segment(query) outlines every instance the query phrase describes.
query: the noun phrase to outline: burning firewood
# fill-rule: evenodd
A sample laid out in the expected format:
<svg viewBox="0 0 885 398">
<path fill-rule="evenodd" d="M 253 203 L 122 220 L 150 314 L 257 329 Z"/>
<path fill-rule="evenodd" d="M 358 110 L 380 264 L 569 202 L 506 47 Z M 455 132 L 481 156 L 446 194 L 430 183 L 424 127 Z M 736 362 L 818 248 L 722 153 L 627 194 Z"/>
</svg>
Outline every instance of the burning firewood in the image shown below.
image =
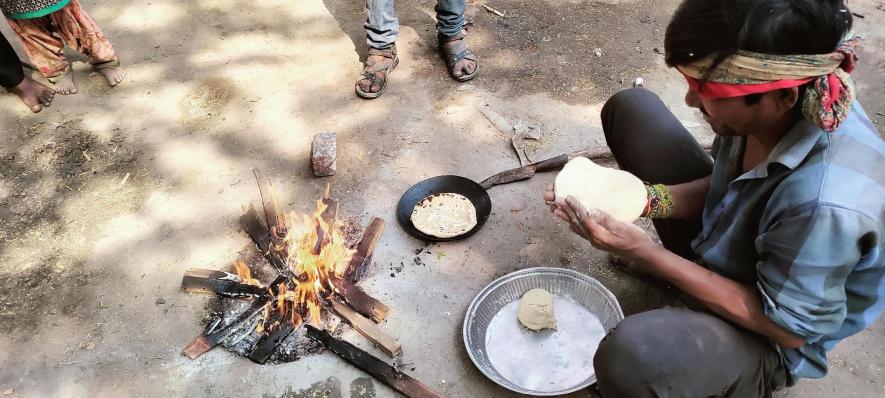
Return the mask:
<svg viewBox="0 0 885 398">
<path fill-rule="evenodd" d="M 390 310 L 388 306 L 366 293 L 363 289 L 349 281 L 344 279 L 334 279 L 332 283 L 334 284 L 336 292 L 348 305 L 361 314 L 371 319 L 377 323 L 383 321 L 386 317 Z"/>
<path fill-rule="evenodd" d="M 391 356 L 399 355 L 401 348 L 396 339 L 385 333 L 372 322 L 380 322 L 388 315 L 389 308 L 354 284 L 365 274 L 384 228 L 384 221 L 378 218 L 373 219 L 354 251 L 345 244 L 342 226 L 338 221 L 339 203 L 330 196 L 331 187 L 327 186 L 312 215 L 284 214 L 278 207 L 278 202 L 269 179 L 256 169 L 255 173 L 261 195 L 266 228 L 258 212 L 251 204 L 240 220 L 244 229 L 278 275 L 273 282 L 265 286 L 253 278 L 246 263 L 236 263 L 236 275 L 227 272 L 193 269 L 186 273 L 183 283 L 186 289 L 212 291 L 221 294 L 255 296 L 254 302 L 230 321 L 220 326 L 217 320 L 186 347 L 183 353 L 193 359 L 240 331 L 233 341 L 239 342 L 249 336 L 257 336 L 248 352 L 251 360 L 264 364 L 287 337 L 305 325 L 322 325 L 322 311 L 331 310 Z M 402 377 L 402 374 L 376 370 L 375 377 Z M 403 391 L 420 391 L 406 383 Z M 330 349 L 340 348 L 332 339 Z M 358 360 L 366 361 L 365 356 L 357 355 Z"/>
<path fill-rule="evenodd" d="M 349 264 L 345 273 L 345 277 L 352 282 L 356 283 L 368 272 L 368 266 L 371 262 L 371 258 L 375 248 L 380 240 L 385 226 L 384 220 L 376 217 L 374 217 L 366 229 L 361 240 L 357 246 L 356 252 L 353 256 Z"/>
<path fill-rule="evenodd" d="M 267 224 L 267 230 L 272 233 L 279 225 L 283 223 L 282 215 L 278 211 L 277 200 L 275 192 L 272 187 L 270 180 L 257 168 L 253 168 L 253 172 L 256 178 L 258 184 L 263 206 L 265 213 L 265 217 Z"/>
<path fill-rule="evenodd" d="M 263 294 L 267 290 L 260 283 L 250 277 L 245 280 L 239 276 L 231 273 L 220 271 L 191 268 L 186 271 L 182 281 L 182 288 L 187 291 L 206 292 L 215 293 L 222 296 L 233 297 L 258 296 Z"/>
<path fill-rule="evenodd" d="M 270 328 L 261 336 L 248 357 L 256 363 L 263 364 L 268 360 L 282 341 L 301 326 L 303 321 L 301 317 L 297 312 L 287 313 L 277 310 L 273 311 L 269 311 L 269 306 L 265 306 L 266 317 L 262 328 Z"/>
<path fill-rule="evenodd" d="M 381 330 L 375 323 L 352 310 L 350 307 L 332 298 L 329 303 L 335 313 L 360 333 L 388 355 L 394 357 L 398 355 L 402 352 L 400 343 L 393 337 Z"/>
<path fill-rule="evenodd" d="M 358 367 L 397 391 L 411 398 L 441 398 L 442 396 L 419 381 L 406 374 L 399 371 L 390 365 L 346 341 L 337 339 L 324 330 L 306 324 L 305 328 L 309 337 L 319 342 L 350 363 Z"/>
<path fill-rule="evenodd" d="M 216 322 L 209 326 L 184 349 L 183 353 L 191 359 L 195 359 L 204 353 L 212 349 L 234 332 L 240 324 L 252 318 L 262 311 L 270 299 L 269 294 L 265 294 L 255 299 L 249 307 L 228 323 L 222 326 L 218 327 Z M 281 282 L 284 278 L 278 277 L 274 282 Z"/>
<path fill-rule="evenodd" d="M 240 217 L 241 225 L 256 245 L 258 249 L 268 260 L 279 275 L 285 276 L 289 276 L 290 270 L 283 260 L 272 249 L 273 242 L 271 236 L 261 223 L 256 210 L 250 204 L 249 209 Z"/>
</svg>

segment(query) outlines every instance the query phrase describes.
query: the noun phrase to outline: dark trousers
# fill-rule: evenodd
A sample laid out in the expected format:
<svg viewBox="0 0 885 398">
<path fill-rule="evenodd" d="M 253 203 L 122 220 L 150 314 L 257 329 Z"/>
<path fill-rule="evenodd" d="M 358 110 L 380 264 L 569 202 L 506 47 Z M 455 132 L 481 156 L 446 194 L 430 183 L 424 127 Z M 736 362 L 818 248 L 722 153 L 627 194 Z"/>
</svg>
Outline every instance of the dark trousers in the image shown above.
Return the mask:
<svg viewBox="0 0 885 398">
<path fill-rule="evenodd" d="M 621 322 L 601 343 L 594 359 L 599 390 L 605 398 L 680 397 L 755 397 L 769 396 L 772 390 L 785 384 L 785 375 L 776 348 L 767 338 L 723 320 L 713 314 L 681 308 L 663 308 L 633 315 Z M 606 140 L 620 168 L 630 172 L 649 183 L 677 184 L 692 181 L 710 175 L 713 161 L 698 143 L 656 95 L 644 89 L 632 89 L 617 93 L 603 106 L 602 119 Z M 695 259 L 689 243 L 700 231 L 702 221 L 655 220 L 654 225 L 665 247 L 687 259 Z"/>
<path fill-rule="evenodd" d="M 14 87 L 21 83 L 24 78 L 21 62 L 8 41 L 3 35 L 0 35 L 1 39 L 0 40 L 0 86 L 8 88 Z"/>
</svg>

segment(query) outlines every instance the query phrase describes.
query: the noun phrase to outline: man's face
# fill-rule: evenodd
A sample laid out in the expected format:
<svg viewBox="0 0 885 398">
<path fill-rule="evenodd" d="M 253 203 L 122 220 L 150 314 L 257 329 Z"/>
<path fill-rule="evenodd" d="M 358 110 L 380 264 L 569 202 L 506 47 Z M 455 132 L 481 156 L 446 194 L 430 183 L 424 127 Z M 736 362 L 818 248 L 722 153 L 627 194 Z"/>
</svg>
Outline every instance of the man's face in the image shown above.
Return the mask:
<svg viewBox="0 0 885 398">
<path fill-rule="evenodd" d="M 765 131 L 779 121 L 784 115 L 783 108 L 778 104 L 778 92 L 770 92 L 761 94 L 761 100 L 749 106 L 744 97 L 716 99 L 708 99 L 701 96 L 693 89 L 689 87 L 684 100 L 688 106 L 699 109 L 705 120 L 709 123 L 716 134 L 722 136 L 741 136 Z"/>
</svg>

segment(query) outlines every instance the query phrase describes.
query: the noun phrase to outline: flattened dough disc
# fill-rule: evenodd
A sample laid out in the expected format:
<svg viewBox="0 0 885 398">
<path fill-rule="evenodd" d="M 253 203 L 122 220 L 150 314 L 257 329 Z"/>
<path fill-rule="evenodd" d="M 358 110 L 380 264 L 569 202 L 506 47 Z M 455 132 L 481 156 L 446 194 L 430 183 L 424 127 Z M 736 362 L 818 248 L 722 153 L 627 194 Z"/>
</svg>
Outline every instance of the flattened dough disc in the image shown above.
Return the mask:
<svg viewBox="0 0 885 398">
<path fill-rule="evenodd" d="M 418 203 L 412 212 L 411 220 L 416 229 L 426 234 L 440 238 L 449 238 L 464 234 L 472 230 L 477 224 L 476 209 L 468 198 L 462 195 L 453 193 L 441 193 L 429 196 Z"/>
<path fill-rule="evenodd" d="M 566 164 L 556 177 L 554 190 L 557 201 L 564 201 L 567 196 L 574 196 L 586 209 L 597 209 L 605 212 L 617 219 L 626 222 L 631 223 L 641 215 L 647 203 L 647 192 L 643 182 L 633 175 L 625 171 L 603 167 L 584 157 L 577 157 Z"/>
</svg>

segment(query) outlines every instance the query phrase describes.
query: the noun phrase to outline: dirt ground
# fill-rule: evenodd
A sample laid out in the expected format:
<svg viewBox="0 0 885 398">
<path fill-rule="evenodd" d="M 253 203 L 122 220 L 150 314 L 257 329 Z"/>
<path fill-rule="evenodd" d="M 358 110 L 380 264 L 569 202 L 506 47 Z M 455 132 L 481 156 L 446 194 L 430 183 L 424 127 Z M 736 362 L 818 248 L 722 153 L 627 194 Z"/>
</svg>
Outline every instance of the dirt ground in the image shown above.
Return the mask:
<svg viewBox="0 0 885 398">
<path fill-rule="evenodd" d="M 383 327 L 400 337 L 404 353 L 397 363 L 410 374 L 450 397 L 516 396 L 485 379 L 464 352 L 460 330 L 465 309 L 477 291 L 498 276 L 529 266 L 563 266 L 593 275 L 613 291 L 628 314 L 661 305 L 673 295 L 612 269 L 604 255 L 574 236 L 548 214 L 539 196 L 552 174 L 489 190 L 495 207 L 484 229 L 465 241 L 429 245 L 408 236 L 397 226 L 393 207 L 403 190 L 426 177 L 454 173 L 478 180 L 518 164 L 507 135 L 498 132 L 476 109 L 487 103 L 511 121 L 537 124 L 543 129 L 542 141 L 529 144 L 528 157 L 540 159 L 603 143 L 598 115 L 603 101 L 640 75 L 699 139 L 711 138 L 701 119 L 683 103 L 684 81 L 663 65 L 662 42 L 666 22 L 678 1 L 495 0 L 487 3 L 507 13 L 502 19 L 471 1 L 468 13 L 470 45 L 480 58 L 480 77 L 468 84 L 456 84 L 446 74 L 436 52 L 432 1 L 402 0 L 397 4 L 402 27 L 398 44 L 402 60 L 383 98 L 368 102 L 355 98 L 352 88 L 365 54 L 362 2 L 336 0 L 265 1 L 211 0 L 138 0 L 119 2 L 82 1 L 118 49 L 129 77 L 112 90 L 81 61 L 74 66 L 80 94 L 56 98 L 51 108 L 33 116 L 11 95 L 0 95 L 0 314 L 0 394 L 5 397 L 220 396 L 307 397 L 389 397 L 393 391 L 327 352 L 282 365 L 258 365 L 218 348 L 192 362 L 179 352 L 202 329 L 209 297 L 187 294 L 178 289 L 186 267 L 226 268 L 250 243 L 237 224 L 245 205 L 260 201 L 250 169 L 260 166 L 273 181 L 288 208 L 307 212 L 329 180 L 345 214 L 365 226 L 373 215 L 384 218 L 388 225 L 374 258 L 374 271 L 361 285 L 393 309 Z M 842 343 L 830 355 L 831 372 L 826 379 L 802 382 L 780 397 L 885 396 L 885 324 L 881 322 Z M 867 38 L 856 75 L 861 101 L 876 124 L 885 123 L 885 1 L 855 0 L 856 30 Z M 310 141 L 317 131 L 338 132 L 338 175 L 321 180 L 309 172 Z M 348 331 L 343 337 L 383 357 L 357 334 Z M 569 396 L 588 397 L 586 390 Z"/>
</svg>

